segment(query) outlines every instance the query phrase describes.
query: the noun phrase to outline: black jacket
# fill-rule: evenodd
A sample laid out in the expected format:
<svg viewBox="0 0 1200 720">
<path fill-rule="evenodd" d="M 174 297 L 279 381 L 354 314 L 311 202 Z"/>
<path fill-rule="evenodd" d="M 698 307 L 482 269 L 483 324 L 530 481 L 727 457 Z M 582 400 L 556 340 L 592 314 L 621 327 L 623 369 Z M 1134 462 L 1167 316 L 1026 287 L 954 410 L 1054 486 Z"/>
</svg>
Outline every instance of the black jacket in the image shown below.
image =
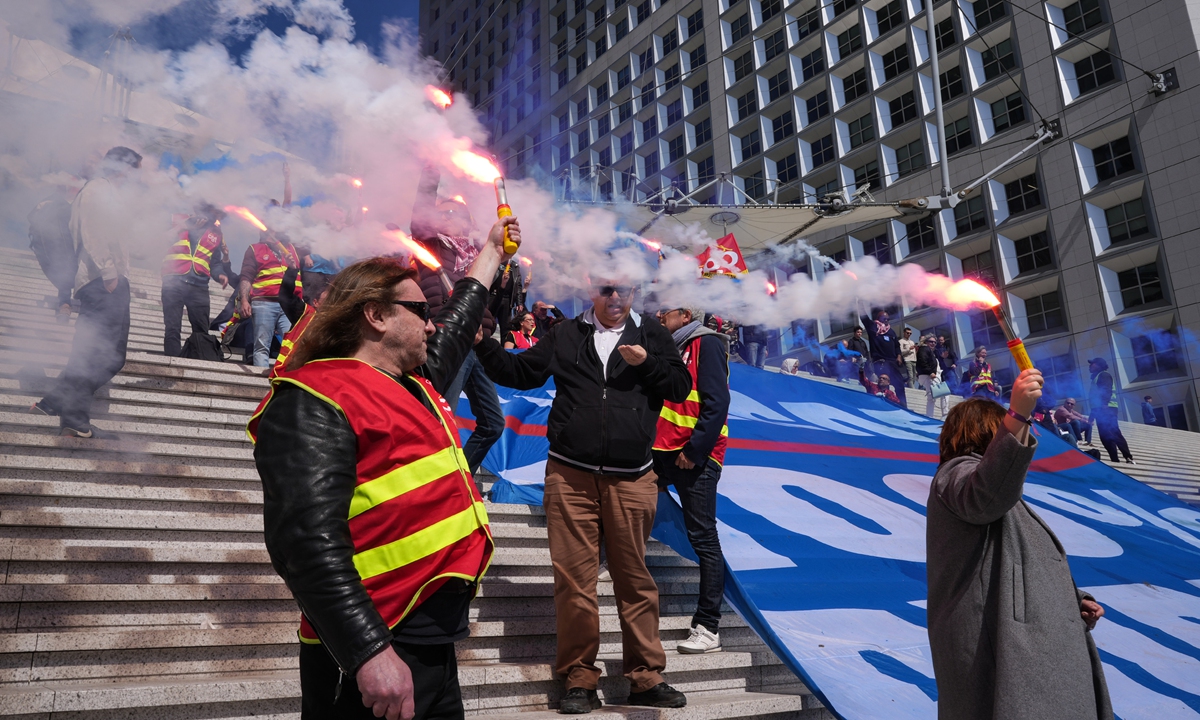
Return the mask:
<svg viewBox="0 0 1200 720">
<path fill-rule="evenodd" d="M 934 349 L 924 344 L 918 346 L 916 354 L 916 371 L 918 375 L 927 375 L 931 376 L 936 375 L 939 367 L 937 359 L 935 355 Z"/>
<path fill-rule="evenodd" d="M 392 642 L 393 634 L 374 607 L 352 561 L 354 550 L 348 526 L 349 508 L 356 483 L 356 437 L 345 417 L 329 404 L 290 384 L 280 384 L 261 416 L 254 454 L 264 493 L 264 539 L 274 567 L 340 667 L 350 675 L 363 663 Z M 487 297 L 487 288 L 469 277 L 458 282 L 453 296 L 434 320 L 439 329 L 428 341 L 428 361 L 415 372 L 431 381 L 440 394 L 454 380 L 475 336 Z M 411 380 L 400 383 L 421 400 L 422 396 Z"/>
<path fill-rule="evenodd" d="M 682 403 L 691 390 L 691 379 L 670 335 L 657 321 L 645 318 L 638 322 L 630 315 L 618 345 L 641 345 L 647 352 L 647 360 L 637 367 L 629 366 L 614 348 L 604 371 L 594 344 L 594 327 L 581 317 L 554 325 L 534 347 L 518 354 L 507 353 L 497 341 L 486 337 L 476 348 L 476 354 L 490 378 L 500 384 L 522 390 L 540 387 L 552 375 L 557 387 L 547 426 L 551 457 L 584 470 L 603 474 L 639 476 L 652 466 L 651 450 L 663 399 Z"/>
<path fill-rule="evenodd" d="M 875 321 L 867 317 L 863 317 L 864 335 L 869 343 L 870 351 L 870 360 L 875 361 L 881 361 L 896 364 L 901 354 L 900 351 L 898 338 L 895 328 L 890 328 L 886 334 L 877 334 Z"/>
</svg>

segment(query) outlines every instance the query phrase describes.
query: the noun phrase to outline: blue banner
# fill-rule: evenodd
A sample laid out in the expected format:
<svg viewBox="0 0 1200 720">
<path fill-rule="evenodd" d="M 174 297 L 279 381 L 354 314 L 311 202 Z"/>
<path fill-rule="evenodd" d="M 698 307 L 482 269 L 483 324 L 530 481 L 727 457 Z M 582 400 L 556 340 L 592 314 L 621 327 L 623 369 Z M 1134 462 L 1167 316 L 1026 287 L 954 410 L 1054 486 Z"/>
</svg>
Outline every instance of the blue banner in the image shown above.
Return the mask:
<svg viewBox="0 0 1200 720">
<path fill-rule="evenodd" d="M 719 488 L 717 521 L 728 568 L 726 599 L 766 642 L 841 719 L 852 720 L 884 718 L 935 719 L 937 696 L 926 628 L 925 503 L 936 466 L 939 423 L 855 390 L 736 365 L 731 368 L 730 445 Z M 1107 610 L 1095 631 L 1116 714 L 1125 720 L 1200 719 L 1200 512 L 1095 460 L 1042 430 L 1038 451 L 1026 481 L 1025 498 L 1063 541 L 1077 585 L 1092 593 Z M 494 502 L 540 504 L 547 446 L 543 432 L 555 389 L 549 385 L 526 393 L 499 388 L 508 427 L 483 465 L 499 478 L 492 489 Z M 694 561 L 677 504 L 663 494 L 654 536 Z M 459 413 L 470 418 L 464 402 Z"/>
</svg>

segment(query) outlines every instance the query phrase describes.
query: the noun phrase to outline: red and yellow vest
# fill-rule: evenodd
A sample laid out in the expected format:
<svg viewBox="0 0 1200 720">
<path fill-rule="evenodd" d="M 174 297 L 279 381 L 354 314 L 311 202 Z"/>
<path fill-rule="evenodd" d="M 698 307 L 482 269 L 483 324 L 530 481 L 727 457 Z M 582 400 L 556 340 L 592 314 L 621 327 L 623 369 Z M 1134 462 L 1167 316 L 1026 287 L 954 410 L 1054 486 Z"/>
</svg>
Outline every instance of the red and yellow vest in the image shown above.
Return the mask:
<svg viewBox="0 0 1200 720">
<path fill-rule="evenodd" d="M 973 391 L 985 388 L 991 392 L 995 391 L 993 378 L 990 364 L 982 363 L 981 369 L 979 373 L 972 382 L 971 386 Z"/>
<path fill-rule="evenodd" d="M 656 438 L 653 449 L 659 451 L 673 451 L 682 449 L 689 441 L 699 418 L 701 406 L 697 385 L 701 336 L 691 340 L 682 353 L 682 358 L 688 370 L 692 383 L 692 388 L 686 400 L 681 403 L 664 401 L 657 424 Z M 722 419 L 723 424 L 720 436 L 710 455 L 710 459 L 723 466 L 728 436 L 728 427 Z"/>
<path fill-rule="evenodd" d="M 274 379 L 283 371 L 287 360 L 294 349 L 295 345 L 299 340 L 316 314 L 315 308 L 311 305 L 306 305 L 304 313 L 284 336 L 281 342 L 275 364 L 271 367 L 269 378 Z"/>
<path fill-rule="evenodd" d="M 223 237 L 219 230 L 210 227 L 201 237 L 197 243 L 195 251 L 192 251 L 188 230 L 181 231 L 179 239 L 172 245 L 162 263 L 161 273 L 163 277 L 174 275 L 187 275 L 193 270 L 202 277 L 210 277 L 211 273 L 210 265 L 213 253 L 223 245 Z"/>
<path fill-rule="evenodd" d="M 273 249 L 271 244 L 262 242 L 251 245 L 256 263 L 256 273 L 250 289 L 250 299 L 263 298 L 273 298 L 278 296 L 287 265 L 284 258 Z M 278 243 L 276 246 L 289 256 L 293 266 L 299 268 L 300 260 L 295 248 L 290 243 L 286 244 Z M 298 274 L 295 286 L 296 297 L 302 297 L 302 282 Z"/>
<path fill-rule="evenodd" d="M 538 338 L 532 336 L 527 336 L 519 329 L 513 332 L 513 337 L 514 347 L 517 349 L 528 349 L 533 347 L 538 342 Z"/>
<path fill-rule="evenodd" d="M 393 377 L 356 358 L 312 361 L 272 380 L 272 389 L 283 383 L 294 384 L 336 408 L 348 421 L 357 437 L 357 478 L 347 520 L 355 549 L 353 560 L 367 592 L 384 621 L 393 628 L 452 577 L 478 583 L 491 562 L 494 546 L 484 505 L 470 473 L 449 406 L 426 379 L 410 375 L 437 410 L 433 423 L 428 408 Z M 269 392 L 249 422 L 246 432 L 255 440 L 258 422 L 271 397 Z M 310 622 L 302 616 L 299 634 L 302 642 L 320 642 Z"/>
</svg>

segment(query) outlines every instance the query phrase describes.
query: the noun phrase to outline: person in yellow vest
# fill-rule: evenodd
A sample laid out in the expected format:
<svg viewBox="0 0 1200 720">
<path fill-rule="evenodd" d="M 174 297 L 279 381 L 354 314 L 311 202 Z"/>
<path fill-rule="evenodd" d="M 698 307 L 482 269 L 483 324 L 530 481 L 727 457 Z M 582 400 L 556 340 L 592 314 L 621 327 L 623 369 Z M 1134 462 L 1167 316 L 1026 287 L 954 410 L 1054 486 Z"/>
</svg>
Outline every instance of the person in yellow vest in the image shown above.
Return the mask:
<svg viewBox="0 0 1200 720">
<path fill-rule="evenodd" d="M 267 368 L 273 339 L 276 335 L 283 336 L 290 330 L 291 325 L 279 302 L 280 287 L 285 273 L 289 268 L 300 268 L 304 261 L 311 262 L 306 253 L 300 253 L 284 234 L 269 230 L 261 233 L 260 241 L 249 246 L 244 256 L 239 281 L 239 298 L 238 313 L 241 318 L 253 318 L 254 326 L 253 366 Z M 302 280 L 296 280 L 295 295 L 302 295 Z"/>
<path fill-rule="evenodd" d="M 654 466 L 661 487 L 675 485 L 683 512 L 686 532 L 700 565 L 699 598 L 688 639 L 677 644 L 678 652 L 690 654 L 719 652 L 721 648 L 719 633 L 720 609 L 724 588 L 724 561 L 716 524 L 717 486 L 721 473 L 728 438 L 727 417 L 730 402 L 729 381 L 729 336 L 703 326 L 703 309 L 684 307 L 661 310 L 658 315 L 660 322 L 671 333 L 692 380 L 692 389 L 683 403 L 665 401 L 658 420 L 654 450 Z"/>
<path fill-rule="evenodd" d="M 393 258 L 372 258 L 348 266 L 334 280 L 324 303 L 295 349 L 286 372 L 272 380 L 271 389 L 248 425 L 264 493 L 264 540 L 272 562 L 300 606 L 300 676 L 303 718 L 400 718 L 422 720 L 464 717 L 453 643 L 469 636 L 468 609 L 495 549 L 484 506 L 468 468 L 452 413 L 442 395 L 476 338 L 488 296 L 488 287 L 502 259 L 505 227 L 514 241 L 521 240 L 515 217 L 496 222 L 483 249 L 436 318 L 431 318 L 413 267 Z"/>
<path fill-rule="evenodd" d="M 164 354 L 170 357 L 179 356 L 181 351 L 181 335 L 182 313 L 186 309 L 192 333 L 208 334 L 210 315 L 209 281 L 214 280 L 224 288 L 228 286 L 227 264 L 228 254 L 219 223 L 226 213 L 206 202 L 196 207 L 165 256 L 161 267 L 162 281 L 161 295 L 164 323 Z"/>
<path fill-rule="evenodd" d="M 974 360 L 970 363 L 967 373 L 967 381 L 969 385 L 969 396 L 999 400 L 1001 392 L 1000 387 L 995 383 L 991 366 L 987 361 L 988 351 L 986 347 L 980 346 L 974 351 Z"/>
</svg>

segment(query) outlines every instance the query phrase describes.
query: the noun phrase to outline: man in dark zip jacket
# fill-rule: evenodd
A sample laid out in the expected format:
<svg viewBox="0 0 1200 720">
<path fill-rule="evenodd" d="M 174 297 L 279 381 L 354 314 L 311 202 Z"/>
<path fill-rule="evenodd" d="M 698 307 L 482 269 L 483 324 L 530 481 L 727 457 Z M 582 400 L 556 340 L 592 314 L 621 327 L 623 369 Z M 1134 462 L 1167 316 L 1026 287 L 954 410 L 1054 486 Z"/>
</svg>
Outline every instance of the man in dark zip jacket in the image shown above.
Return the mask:
<svg viewBox="0 0 1200 720">
<path fill-rule="evenodd" d="M 624 672 L 631 683 L 630 704 L 658 707 L 683 707 L 687 699 L 661 679 L 666 660 L 658 630 L 659 604 L 657 587 L 645 564 L 645 547 L 655 517 L 658 489 L 651 456 L 657 421 L 664 400 L 683 403 L 692 387 L 691 378 L 669 333 L 658 322 L 631 312 L 634 289 L 627 284 L 607 280 L 591 285 L 593 307 L 579 317 L 553 326 L 537 345 L 519 354 L 509 354 L 491 337 L 476 344 L 476 353 L 487 374 L 497 383 L 518 389 L 538 388 L 551 376 L 557 387 L 546 430 L 549 442 L 544 501 L 554 575 L 557 631 L 556 672 L 566 677 L 566 691 L 559 712 L 571 714 L 588 712 L 601 706 L 595 689 L 601 673 L 595 662 L 600 644 L 597 587 L 600 542 L 602 535 L 623 630 Z"/>
</svg>

